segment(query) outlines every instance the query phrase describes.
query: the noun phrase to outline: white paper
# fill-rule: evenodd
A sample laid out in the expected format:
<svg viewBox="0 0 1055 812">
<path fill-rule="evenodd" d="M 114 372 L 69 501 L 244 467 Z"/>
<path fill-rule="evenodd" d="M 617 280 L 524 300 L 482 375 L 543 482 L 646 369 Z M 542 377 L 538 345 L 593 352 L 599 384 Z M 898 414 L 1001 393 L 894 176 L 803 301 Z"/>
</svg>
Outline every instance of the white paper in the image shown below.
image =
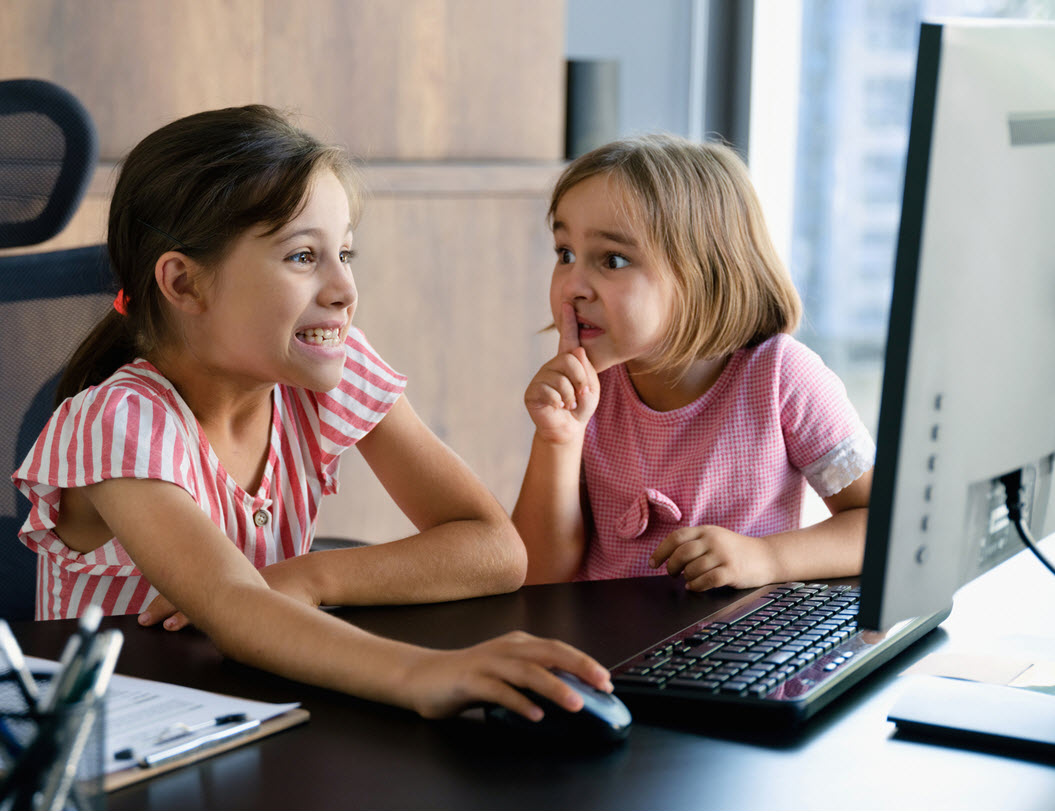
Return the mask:
<svg viewBox="0 0 1055 812">
<path fill-rule="evenodd" d="M 194 726 L 226 715 L 244 713 L 247 719 L 256 719 L 262 722 L 298 707 L 299 703 L 278 704 L 258 702 L 199 690 L 173 684 L 114 674 L 108 688 L 105 718 L 106 749 L 104 770 L 106 774 L 134 766 L 139 757 L 171 745 L 158 743 L 165 733 L 178 725 Z M 58 667 L 58 662 L 27 656 L 27 665 L 33 673 L 53 673 Z M 123 750 L 131 750 L 134 758 L 118 760 L 113 755 Z"/>
</svg>

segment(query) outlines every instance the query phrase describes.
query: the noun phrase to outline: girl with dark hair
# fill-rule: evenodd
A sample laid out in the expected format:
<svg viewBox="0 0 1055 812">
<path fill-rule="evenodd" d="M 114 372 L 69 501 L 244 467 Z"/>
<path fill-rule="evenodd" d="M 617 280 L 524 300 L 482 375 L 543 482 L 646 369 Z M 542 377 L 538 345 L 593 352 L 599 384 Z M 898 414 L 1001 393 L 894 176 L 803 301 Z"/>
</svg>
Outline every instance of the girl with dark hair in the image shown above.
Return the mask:
<svg viewBox="0 0 1055 812">
<path fill-rule="evenodd" d="M 432 602 L 514 590 L 524 581 L 525 551 L 507 515 L 467 466 L 425 427 L 404 397 L 405 378 L 386 365 L 351 321 L 358 298 L 350 266 L 359 202 L 350 165 L 341 150 L 323 145 L 268 107 L 253 106 L 200 113 L 163 127 L 136 146 L 125 161 L 111 201 L 107 244 L 120 291 L 110 312 L 80 347 L 65 372 L 56 412 L 13 479 L 33 505 L 20 537 L 38 556 L 37 617 L 77 617 L 93 603 L 109 614 L 140 613 L 140 622 L 175 629 L 193 621 L 229 656 L 287 676 L 441 717 L 479 701 L 496 702 L 537 720 L 542 711 L 516 688 L 529 689 L 575 711 L 582 700 L 549 670 L 561 668 L 610 691 L 607 672 L 591 658 L 561 643 L 514 633 L 461 651 L 434 651 L 377 638 L 316 609 L 323 604 Z M 353 445 L 420 532 L 406 539 L 369 547 L 309 553 L 320 498 L 336 491 L 339 455 Z"/>
</svg>

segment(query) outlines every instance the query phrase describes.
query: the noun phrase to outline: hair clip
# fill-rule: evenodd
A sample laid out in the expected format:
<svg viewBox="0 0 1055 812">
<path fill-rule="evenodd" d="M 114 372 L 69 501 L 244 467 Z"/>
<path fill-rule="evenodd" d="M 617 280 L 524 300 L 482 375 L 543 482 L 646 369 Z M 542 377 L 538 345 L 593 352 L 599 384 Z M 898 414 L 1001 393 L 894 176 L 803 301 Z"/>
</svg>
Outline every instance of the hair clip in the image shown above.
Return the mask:
<svg viewBox="0 0 1055 812">
<path fill-rule="evenodd" d="M 113 302 L 113 309 L 123 316 L 128 316 L 128 307 L 130 300 L 122 288 L 118 292 Z"/>
<path fill-rule="evenodd" d="M 186 252 L 189 253 L 189 249 L 183 242 L 157 227 L 139 218 L 135 220 L 142 225 L 160 234 L 175 243 Z"/>
</svg>

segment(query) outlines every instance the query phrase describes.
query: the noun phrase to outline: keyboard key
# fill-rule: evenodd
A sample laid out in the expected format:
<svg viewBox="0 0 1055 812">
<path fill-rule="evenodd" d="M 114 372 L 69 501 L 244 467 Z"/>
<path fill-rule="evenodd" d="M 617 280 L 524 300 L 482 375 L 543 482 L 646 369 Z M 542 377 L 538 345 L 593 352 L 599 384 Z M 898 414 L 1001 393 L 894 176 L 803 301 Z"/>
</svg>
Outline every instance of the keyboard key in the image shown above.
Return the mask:
<svg viewBox="0 0 1055 812">
<path fill-rule="evenodd" d="M 714 652 L 721 648 L 722 644 L 714 642 L 708 642 L 690 649 L 687 652 L 688 655 L 696 658 L 704 658 L 708 657 Z"/>
<path fill-rule="evenodd" d="M 723 648 L 710 655 L 711 659 L 728 662 L 751 663 L 755 662 L 763 658 L 763 655 L 749 650 L 735 651 L 730 651 L 725 648 Z"/>
<path fill-rule="evenodd" d="M 643 685 L 662 686 L 666 681 L 653 675 L 638 675 L 622 673 L 613 675 L 613 682 L 617 688 L 620 685 Z"/>
</svg>

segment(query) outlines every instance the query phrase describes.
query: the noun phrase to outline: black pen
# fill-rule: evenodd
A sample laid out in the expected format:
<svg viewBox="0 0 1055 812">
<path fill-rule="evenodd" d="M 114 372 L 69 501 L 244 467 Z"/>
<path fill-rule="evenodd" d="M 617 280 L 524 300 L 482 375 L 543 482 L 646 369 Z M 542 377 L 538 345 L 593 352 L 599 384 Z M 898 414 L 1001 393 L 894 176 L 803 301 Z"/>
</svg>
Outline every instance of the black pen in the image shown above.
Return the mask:
<svg viewBox="0 0 1055 812">
<path fill-rule="evenodd" d="M 181 723 L 172 726 L 163 731 L 153 744 L 163 744 L 183 738 L 191 733 L 212 727 L 218 727 L 239 722 L 245 722 L 248 714 L 242 713 L 231 714 L 218 716 L 213 719 L 205 721 L 192 725 Z"/>
<path fill-rule="evenodd" d="M 179 759 L 196 752 L 220 746 L 228 740 L 241 737 L 252 732 L 260 727 L 260 719 L 251 719 L 229 726 L 220 728 L 215 731 L 173 745 L 165 749 L 146 754 L 138 759 L 138 764 L 144 768 L 156 767 Z"/>
<path fill-rule="evenodd" d="M 214 727 L 222 727 L 228 725 L 247 721 L 247 713 L 234 713 L 216 717 L 193 725 L 188 725 L 181 723 L 172 726 L 164 730 L 151 744 L 159 745 L 183 739 L 192 733 Z M 131 748 L 124 748 L 114 753 L 115 760 L 130 760 L 135 758 L 135 751 Z"/>
</svg>

